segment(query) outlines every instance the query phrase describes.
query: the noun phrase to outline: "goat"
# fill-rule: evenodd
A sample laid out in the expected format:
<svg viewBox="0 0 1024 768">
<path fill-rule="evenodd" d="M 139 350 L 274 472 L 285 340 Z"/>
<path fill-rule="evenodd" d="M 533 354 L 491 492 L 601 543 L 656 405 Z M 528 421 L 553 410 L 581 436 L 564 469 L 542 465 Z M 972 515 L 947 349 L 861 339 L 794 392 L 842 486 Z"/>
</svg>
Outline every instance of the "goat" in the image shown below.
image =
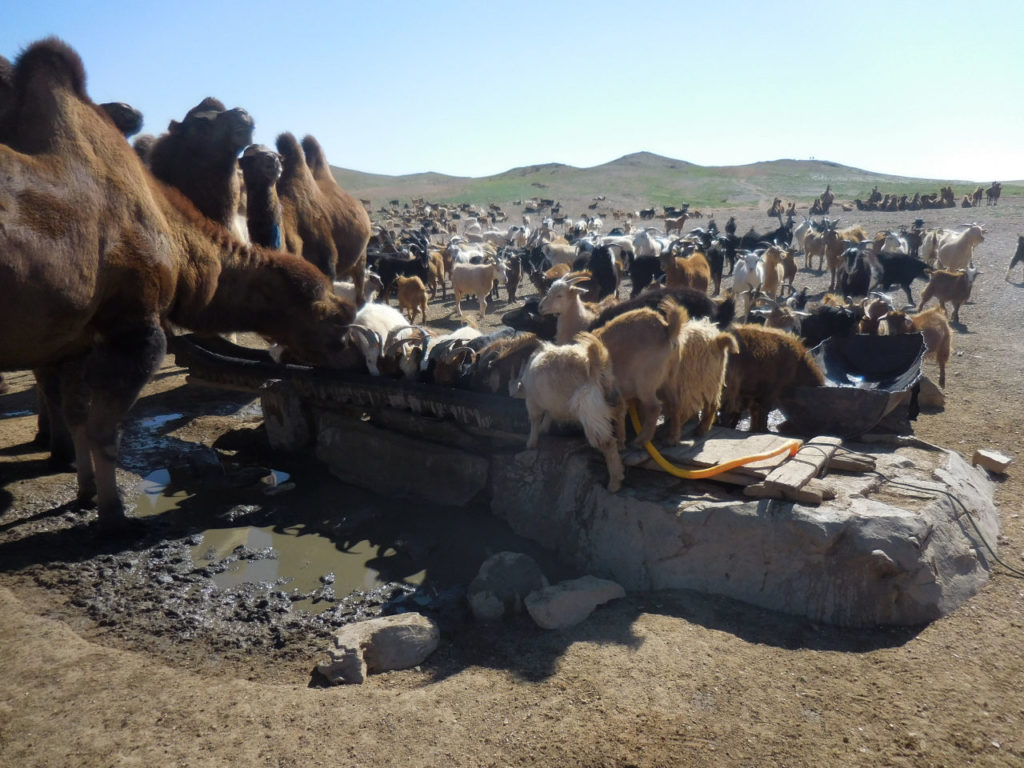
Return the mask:
<svg viewBox="0 0 1024 768">
<path fill-rule="evenodd" d="M 628 269 L 632 286 L 630 295 L 631 299 L 636 296 L 649 284 L 664 274 L 659 257 L 654 255 L 637 255 Z"/>
<path fill-rule="evenodd" d="M 426 315 L 427 299 L 426 288 L 420 278 L 415 276 L 407 277 L 399 275 L 396 279 L 398 304 L 400 311 L 406 312 L 410 323 L 415 323 L 416 313 L 420 312 L 421 322 L 426 322 Z"/>
<path fill-rule="evenodd" d="M 906 294 L 908 303 L 913 304 L 911 284 L 915 279 L 926 277 L 930 268 L 926 263 L 909 255 L 880 253 L 867 256 L 877 271 L 875 287 L 880 288 L 884 291 L 894 284 L 900 285 Z"/>
<path fill-rule="evenodd" d="M 501 317 L 502 324 L 518 330 L 529 332 L 537 335 L 540 339 L 550 341 L 554 340 L 557 330 L 557 315 L 542 315 L 539 311 L 539 305 L 540 299 L 536 297 L 531 297 L 524 302 L 523 306 L 506 312 Z"/>
<path fill-rule="evenodd" d="M 349 336 L 362 354 L 370 374 L 376 376 L 380 375 L 378 362 L 386 342 L 393 331 L 408 326 L 408 322 L 401 312 L 386 304 L 367 303 L 357 312 L 348 332 Z"/>
<path fill-rule="evenodd" d="M 756 271 L 761 290 L 774 300 L 778 296 L 783 277 L 782 255 L 785 251 L 782 247 L 773 245 L 766 249 L 756 265 Z"/>
<path fill-rule="evenodd" d="M 588 444 L 603 454 L 609 476 L 608 490 L 613 493 L 619 490 L 624 477 L 624 469 L 617 449 L 614 428 L 615 410 L 619 405 L 619 397 L 616 391 L 609 353 L 603 344 L 592 334 L 582 333 L 573 344 L 555 345 L 545 343 L 531 356 L 520 379 L 510 384 L 510 394 L 525 397 L 531 428 L 526 444 L 527 449 L 536 449 L 541 431 L 545 431 L 552 420 L 573 421 L 581 424 Z"/>
<path fill-rule="evenodd" d="M 659 401 L 659 392 L 666 399 L 666 411 L 671 413 L 676 407 L 677 394 L 670 383 L 678 366 L 679 331 L 688 317 L 686 310 L 667 298 L 658 311 L 644 307 L 621 314 L 593 332 L 607 349 L 611 360 L 616 388 L 621 398 L 617 413 L 617 435 L 619 448 L 625 447 L 625 416 L 629 400 L 638 400 L 643 429 L 633 442 L 636 447 L 642 446 L 653 438 L 662 407 Z"/>
<path fill-rule="evenodd" d="M 868 295 L 872 275 L 870 265 L 861 250 L 855 247 L 845 249 L 843 261 L 837 272 L 837 286 L 842 293 L 844 297 L 857 296 L 864 296 Z"/>
<path fill-rule="evenodd" d="M 980 271 L 971 264 L 966 270 L 935 270 L 931 273 L 928 285 L 922 291 L 921 300 L 918 306 L 918 312 L 922 311 L 924 307 L 931 298 L 936 298 L 945 311 L 945 304 L 953 303 L 954 309 L 951 319 L 954 324 L 960 324 L 959 312 L 960 306 L 969 300 L 974 282 Z"/>
<path fill-rule="evenodd" d="M 560 263 L 545 271 L 534 269 L 529 272 L 529 278 L 531 282 L 542 297 L 546 295 L 548 291 L 555 281 L 564 277 L 571 272 L 571 265 Z"/>
<path fill-rule="evenodd" d="M 1018 242 L 1016 251 L 1009 264 L 1004 280 L 1009 281 L 1011 272 L 1015 265 L 1019 263 L 1024 264 L 1024 236 L 1018 236 Z"/>
<path fill-rule="evenodd" d="M 692 418 L 700 414 L 700 419 L 695 431 L 697 437 L 707 433 L 715 420 L 720 404 L 728 355 L 739 351 L 735 337 L 716 328 L 708 318 L 702 318 L 684 323 L 679 335 L 678 363 L 667 386 L 675 390 L 675 402 L 667 416 L 669 441 L 674 443 L 680 441 L 683 425 Z"/>
<path fill-rule="evenodd" d="M 883 319 L 887 335 L 895 335 L 918 332 L 922 334 L 927 353 L 935 358 L 940 371 L 939 382 L 940 387 L 945 387 L 945 368 L 950 356 L 951 348 L 951 332 L 944 307 L 938 305 L 915 315 L 908 315 L 901 311 L 895 310 L 886 314 Z"/>
<path fill-rule="evenodd" d="M 452 268 L 452 283 L 457 316 L 462 317 L 461 301 L 464 296 L 471 295 L 477 295 L 481 320 L 485 317 L 487 309 L 487 297 L 491 290 L 499 267 L 493 263 L 475 264 L 455 263 Z"/>
<path fill-rule="evenodd" d="M 687 288 L 672 289 L 659 288 L 643 293 L 636 297 L 603 309 L 597 317 L 590 325 L 588 330 L 594 330 L 606 324 L 618 316 L 627 312 L 641 307 L 656 308 L 663 305 L 664 299 L 670 298 L 685 309 L 691 318 L 709 317 L 722 330 L 726 329 L 732 322 L 735 312 L 735 304 L 729 297 L 717 303 L 704 293 Z"/>
<path fill-rule="evenodd" d="M 812 311 L 800 316 L 800 323 L 799 336 L 808 349 L 812 349 L 829 337 L 846 337 L 855 333 L 860 321 L 860 309 L 851 309 L 845 306 L 831 306 L 823 303 Z"/>
<path fill-rule="evenodd" d="M 945 269 L 956 270 L 966 269 L 968 265 L 973 259 L 974 248 L 984 240 L 984 229 L 977 224 L 973 224 L 957 234 L 950 233 L 940 239 L 936 248 L 936 259 Z"/>
<path fill-rule="evenodd" d="M 728 357 L 721 406 L 721 422 L 726 426 L 735 427 L 742 413 L 750 411 L 750 432 L 766 432 L 768 415 L 785 395 L 797 386 L 824 386 L 824 376 L 808 350 L 794 336 L 779 330 L 746 324 L 735 326 L 731 332 L 736 339 L 738 351 Z"/>
<path fill-rule="evenodd" d="M 562 345 L 571 342 L 577 333 L 586 329 L 599 313 L 598 307 L 586 304 L 582 297 L 586 290 L 577 284 L 590 278 L 589 273 L 573 273 L 555 281 L 539 304 L 538 309 L 541 314 L 558 316 L 558 321 L 555 342 Z"/>
<path fill-rule="evenodd" d="M 544 244 L 541 249 L 551 266 L 562 263 L 571 265 L 578 255 L 578 246 L 569 244 L 564 242 L 550 242 Z"/>
<path fill-rule="evenodd" d="M 676 256 L 672 248 L 667 253 L 663 252 L 660 258 L 660 264 L 666 275 L 665 286 L 671 288 L 687 287 L 706 293 L 711 282 L 711 275 L 710 266 L 704 253 L 697 251 L 687 257 Z"/>
<path fill-rule="evenodd" d="M 589 271 L 597 286 L 597 300 L 602 299 L 610 295 L 618 296 L 618 291 L 620 275 L 611 250 L 609 246 L 599 245 L 592 252 L 586 262 L 585 269 Z"/>
</svg>

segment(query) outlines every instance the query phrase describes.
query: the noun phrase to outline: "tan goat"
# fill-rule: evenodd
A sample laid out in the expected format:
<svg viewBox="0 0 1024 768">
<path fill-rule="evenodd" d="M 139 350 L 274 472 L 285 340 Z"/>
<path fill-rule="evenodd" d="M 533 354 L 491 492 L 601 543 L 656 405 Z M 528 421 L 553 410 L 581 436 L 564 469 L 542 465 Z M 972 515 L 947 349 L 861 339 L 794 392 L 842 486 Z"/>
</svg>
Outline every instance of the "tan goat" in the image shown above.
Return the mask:
<svg viewBox="0 0 1024 768">
<path fill-rule="evenodd" d="M 625 416 L 629 400 L 638 400 L 642 429 L 633 443 L 639 447 L 652 439 L 662 408 L 658 394 L 665 398 L 667 412 L 671 413 L 677 410 L 677 393 L 670 383 L 678 367 L 679 332 L 688 315 L 685 309 L 670 300 L 664 300 L 660 306 L 664 315 L 652 309 L 642 308 L 623 313 L 595 331 L 595 335 L 607 348 L 611 359 L 616 385 L 622 399 L 617 412 L 617 435 L 620 448 L 625 447 Z"/>
<path fill-rule="evenodd" d="M 675 407 L 667 415 L 669 440 L 674 443 L 680 441 L 683 425 L 693 417 L 700 415 L 700 420 L 695 432 L 697 436 L 707 433 L 715 420 L 720 404 L 729 353 L 738 353 L 738 344 L 733 336 L 719 330 L 707 317 L 684 323 L 679 336 L 679 361 L 668 386 L 674 387 L 676 394 Z"/>
<path fill-rule="evenodd" d="M 426 288 L 419 276 L 398 276 L 396 280 L 399 309 L 408 316 L 410 323 L 415 323 L 416 312 L 420 312 L 421 322 L 426 322 L 426 315 L 427 299 Z"/>
<path fill-rule="evenodd" d="M 951 331 L 944 306 L 937 305 L 915 315 L 908 315 L 901 311 L 892 311 L 884 316 L 886 335 L 920 332 L 924 339 L 924 343 L 929 355 L 934 356 L 940 371 L 939 382 L 940 388 L 945 386 L 945 368 L 951 354 Z"/>
</svg>

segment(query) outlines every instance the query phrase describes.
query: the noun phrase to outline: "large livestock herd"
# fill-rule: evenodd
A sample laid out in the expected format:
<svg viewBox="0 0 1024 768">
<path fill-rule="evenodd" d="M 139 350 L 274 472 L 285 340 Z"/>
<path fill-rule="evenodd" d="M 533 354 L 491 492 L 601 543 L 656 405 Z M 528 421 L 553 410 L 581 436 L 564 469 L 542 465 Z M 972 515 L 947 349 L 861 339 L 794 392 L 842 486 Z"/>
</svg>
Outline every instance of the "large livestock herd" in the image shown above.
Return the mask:
<svg viewBox="0 0 1024 768">
<path fill-rule="evenodd" d="M 318 141 L 282 133 L 275 149 L 252 145 L 253 118 L 207 97 L 160 136 L 125 140 L 141 127 L 141 115 L 124 104 L 93 105 L 84 89 L 84 70 L 75 52 L 51 38 L 32 45 L 13 64 L 0 62 L 0 370 L 34 370 L 56 453 L 73 451 L 82 502 L 98 501 L 101 523 L 122 527 L 126 518 L 113 475 L 121 420 L 157 368 L 176 328 L 207 334 L 250 331 L 267 338 L 275 358 L 525 398 L 531 424 L 529 446 L 553 419 L 580 422 L 589 442 L 606 457 L 611 491 L 622 483 L 626 405 L 636 402 L 642 426 L 635 443 L 650 441 L 663 414 L 668 441 L 677 441 L 691 417 L 702 434 L 717 420 L 732 427 L 748 412 L 752 430 L 767 430 L 769 413 L 794 386 L 822 386 L 825 380 L 808 350 L 834 335 L 921 332 L 944 381 L 951 336 L 946 304 L 956 324 L 976 275 L 971 256 L 985 231 L 976 223 L 952 230 L 925 230 L 921 221 L 901 231 L 872 233 L 823 217 L 795 222 L 795 210 L 777 210 L 778 227 L 739 234 L 734 219 L 686 230 L 687 208 L 666 210 L 663 228 L 647 226 L 648 212 L 622 213 L 621 225 L 608 231 L 598 215 L 569 220 L 554 201 L 528 201 L 525 214 L 512 225 L 496 203 L 484 208 L 426 203 L 380 208 L 373 226 L 365 205 L 337 186 Z M 481 319 L 499 289 L 510 302 L 499 329 L 485 334 L 473 320 L 446 334 L 427 324 L 428 304 L 446 301 L 450 286 L 458 319 L 464 298 L 475 295 Z M 801 252 L 805 270 L 829 270 L 831 292 L 814 302 L 795 284 Z M 919 306 L 907 308 L 886 292 L 898 285 L 912 306 L 912 282 L 927 279 Z M 524 276 L 539 294 L 522 302 L 517 293 Z M 66 426 L 70 450 L 59 439 Z"/>
</svg>

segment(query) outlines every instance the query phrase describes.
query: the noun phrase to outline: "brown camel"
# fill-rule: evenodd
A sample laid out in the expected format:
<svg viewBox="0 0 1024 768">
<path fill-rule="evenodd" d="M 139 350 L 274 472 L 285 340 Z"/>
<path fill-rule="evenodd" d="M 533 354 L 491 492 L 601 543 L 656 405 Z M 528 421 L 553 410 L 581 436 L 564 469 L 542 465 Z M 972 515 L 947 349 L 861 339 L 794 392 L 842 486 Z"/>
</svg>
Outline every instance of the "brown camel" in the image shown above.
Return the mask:
<svg viewBox="0 0 1024 768">
<path fill-rule="evenodd" d="M 277 137 L 276 145 L 283 167 L 277 188 L 282 207 L 284 249 L 289 253 L 300 255 L 315 266 L 332 280 L 336 279 L 337 249 L 334 239 L 329 204 L 312 174 L 299 143 L 292 133 L 283 133 Z"/>
<path fill-rule="evenodd" d="M 189 111 L 181 122 L 171 120 L 167 132 L 156 140 L 149 153 L 150 169 L 157 178 L 179 189 L 205 216 L 241 235 L 245 233 L 236 228 L 236 212 L 239 205 L 240 181 L 236 172 L 238 153 L 252 142 L 254 122 L 243 108 L 227 110 L 221 102 L 209 96 Z"/>
<path fill-rule="evenodd" d="M 17 146 L 0 145 L 0 371 L 32 368 L 58 400 L 74 439 L 79 499 L 88 504 L 96 494 L 102 526 L 122 526 L 125 514 L 114 477 L 122 419 L 161 362 L 167 343 L 162 329 L 166 321 L 206 334 L 250 330 L 286 346 L 294 356 L 309 363 L 342 366 L 352 363 L 352 353 L 342 340 L 355 308 L 332 294 L 330 283 L 305 261 L 283 253 L 242 245 L 220 226 L 203 217 L 183 195 L 154 179 L 116 128 L 86 95 L 84 70 L 78 56 L 64 42 L 52 38 L 30 45 L 14 66 L 15 99 L 8 122 Z"/>
<path fill-rule="evenodd" d="M 282 173 L 282 163 L 279 155 L 263 145 L 250 145 L 244 152 L 239 162 L 244 182 L 244 189 L 247 201 L 246 208 L 246 218 L 250 242 L 257 245 L 278 249 L 282 248 L 282 207 L 277 192 L 276 184 Z"/>
<path fill-rule="evenodd" d="M 355 286 L 357 303 L 361 304 L 363 300 L 363 282 L 366 263 L 367 246 L 371 233 L 371 221 L 365 208 L 359 200 L 342 189 L 331 172 L 324 153 L 318 141 L 312 135 L 306 135 L 302 141 L 303 152 L 311 172 L 327 202 L 327 209 L 331 218 L 332 233 L 337 253 L 336 274 L 338 278 L 351 277 Z"/>
</svg>

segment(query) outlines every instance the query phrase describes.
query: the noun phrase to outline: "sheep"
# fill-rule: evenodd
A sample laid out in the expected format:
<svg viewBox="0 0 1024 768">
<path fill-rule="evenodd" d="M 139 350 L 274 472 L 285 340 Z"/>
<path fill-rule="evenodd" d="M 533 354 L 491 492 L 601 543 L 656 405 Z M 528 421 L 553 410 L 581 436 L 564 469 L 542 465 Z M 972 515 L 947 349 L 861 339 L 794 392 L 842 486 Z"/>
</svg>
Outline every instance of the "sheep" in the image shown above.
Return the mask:
<svg viewBox="0 0 1024 768">
<path fill-rule="evenodd" d="M 980 225 L 972 224 L 958 234 L 948 234 L 939 240 L 935 252 L 937 261 L 946 269 L 955 270 L 962 270 L 967 268 L 968 264 L 972 261 L 974 248 L 984 240 L 984 230 Z"/>
<path fill-rule="evenodd" d="M 417 310 L 420 314 L 421 322 L 426 322 L 426 313 L 427 301 L 426 288 L 420 278 L 416 276 L 407 277 L 399 275 L 396 279 L 399 309 L 407 313 L 410 323 L 415 323 Z"/>
<path fill-rule="evenodd" d="M 695 431 L 697 437 L 706 434 L 712 425 L 719 409 L 728 355 L 738 353 L 738 344 L 733 336 L 719 330 L 707 317 L 687 322 L 682 326 L 679 336 L 678 362 L 668 385 L 675 390 L 675 404 L 668 414 L 668 436 L 671 443 L 680 441 L 683 426 L 691 418 L 700 414 L 700 419 Z"/>
<path fill-rule="evenodd" d="M 896 310 L 887 313 L 883 318 L 886 335 L 895 335 L 918 332 L 922 334 L 927 353 L 935 358 L 940 371 L 939 382 L 940 387 L 945 387 L 945 368 L 950 356 L 951 348 L 951 332 L 944 306 L 938 305 L 915 315 L 908 315 L 904 312 Z"/>
<path fill-rule="evenodd" d="M 676 410 L 677 393 L 671 384 L 678 365 L 679 333 L 683 323 L 689 319 L 685 309 L 667 298 L 660 307 L 662 313 L 646 307 L 623 313 L 593 333 L 607 349 L 611 360 L 616 388 L 622 399 L 617 410 L 617 438 L 620 449 L 625 447 L 625 419 L 627 402 L 637 399 L 642 423 L 641 433 L 634 439 L 634 446 L 641 447 L 652 439 L 662 410 L 659 394 L 665 399 L 667 413 Z"/>
<path fill-rule="evenodd" d="M 624 470 L 616 445 L 614 429 L 615 412 L 618 402 L 608 349 L 590 333 L 582 333 L 574 343 L 563 345 L 543 344 L 530 358 L 521 378 L 509 385 L 512 396 L 525 397 L 531 428 L 525 447 L 536 450 L 541 430 L 546 430 L 552 420 L 573 421 L 581 424 L 588 443 L 603 454 L 609 476 L 608 492 L 618 491 L 624 478 Z"/>
<path fill-rule="evenodd" d="M 1007 269 L 1004 280 L 1008 282 L 1010 279 L 1011 270 L 1019 263 L 1024 264 L 1024 236 L 1018 236 L 1018 242 L 1016 251 Z"/>
<path fill-rule="evenodd" d="M 921 312 L 931 298 L 936 298 L 945 311 L 946 303 L 953 303 L 954 309 L 951 319 L 954 324 L 960 324 L 959 312 L 960 306 L 969 300 L 974 281 L 979 273 L 978 269 L 971 265 L 965 270 L 936 270 L 932 272 L 928 284 L 923 291 L 917 311 Z"/>
<path fill-rule="evenodd" d="M 478 297 L 480 316 L 482 320 L 485 316 L 487 309 L 487 298 L 499 269 L 497 265 L 491 263 L 485 264 L 470 264 L 456 263 L 452 269 L 452 281 L 455 304 L 458 316 L 462 317 L 461 301 L 464 296 L 474 294 Z"/>
<path fill-rule="evenodd" d="M 731 332 L 737 342 L 738 351 L 728 356 L 721 406 L 721 422 L 726 426 L 735 427 L 742 412 L 750 411 L 750 432 L 766 432 L 768 415 L 788 392 L 799 386 L 824 386 L 824 376 L 808 350 L 794 336 L 779 330 L 746 324 L 735 326 Z"/>
</svg>

